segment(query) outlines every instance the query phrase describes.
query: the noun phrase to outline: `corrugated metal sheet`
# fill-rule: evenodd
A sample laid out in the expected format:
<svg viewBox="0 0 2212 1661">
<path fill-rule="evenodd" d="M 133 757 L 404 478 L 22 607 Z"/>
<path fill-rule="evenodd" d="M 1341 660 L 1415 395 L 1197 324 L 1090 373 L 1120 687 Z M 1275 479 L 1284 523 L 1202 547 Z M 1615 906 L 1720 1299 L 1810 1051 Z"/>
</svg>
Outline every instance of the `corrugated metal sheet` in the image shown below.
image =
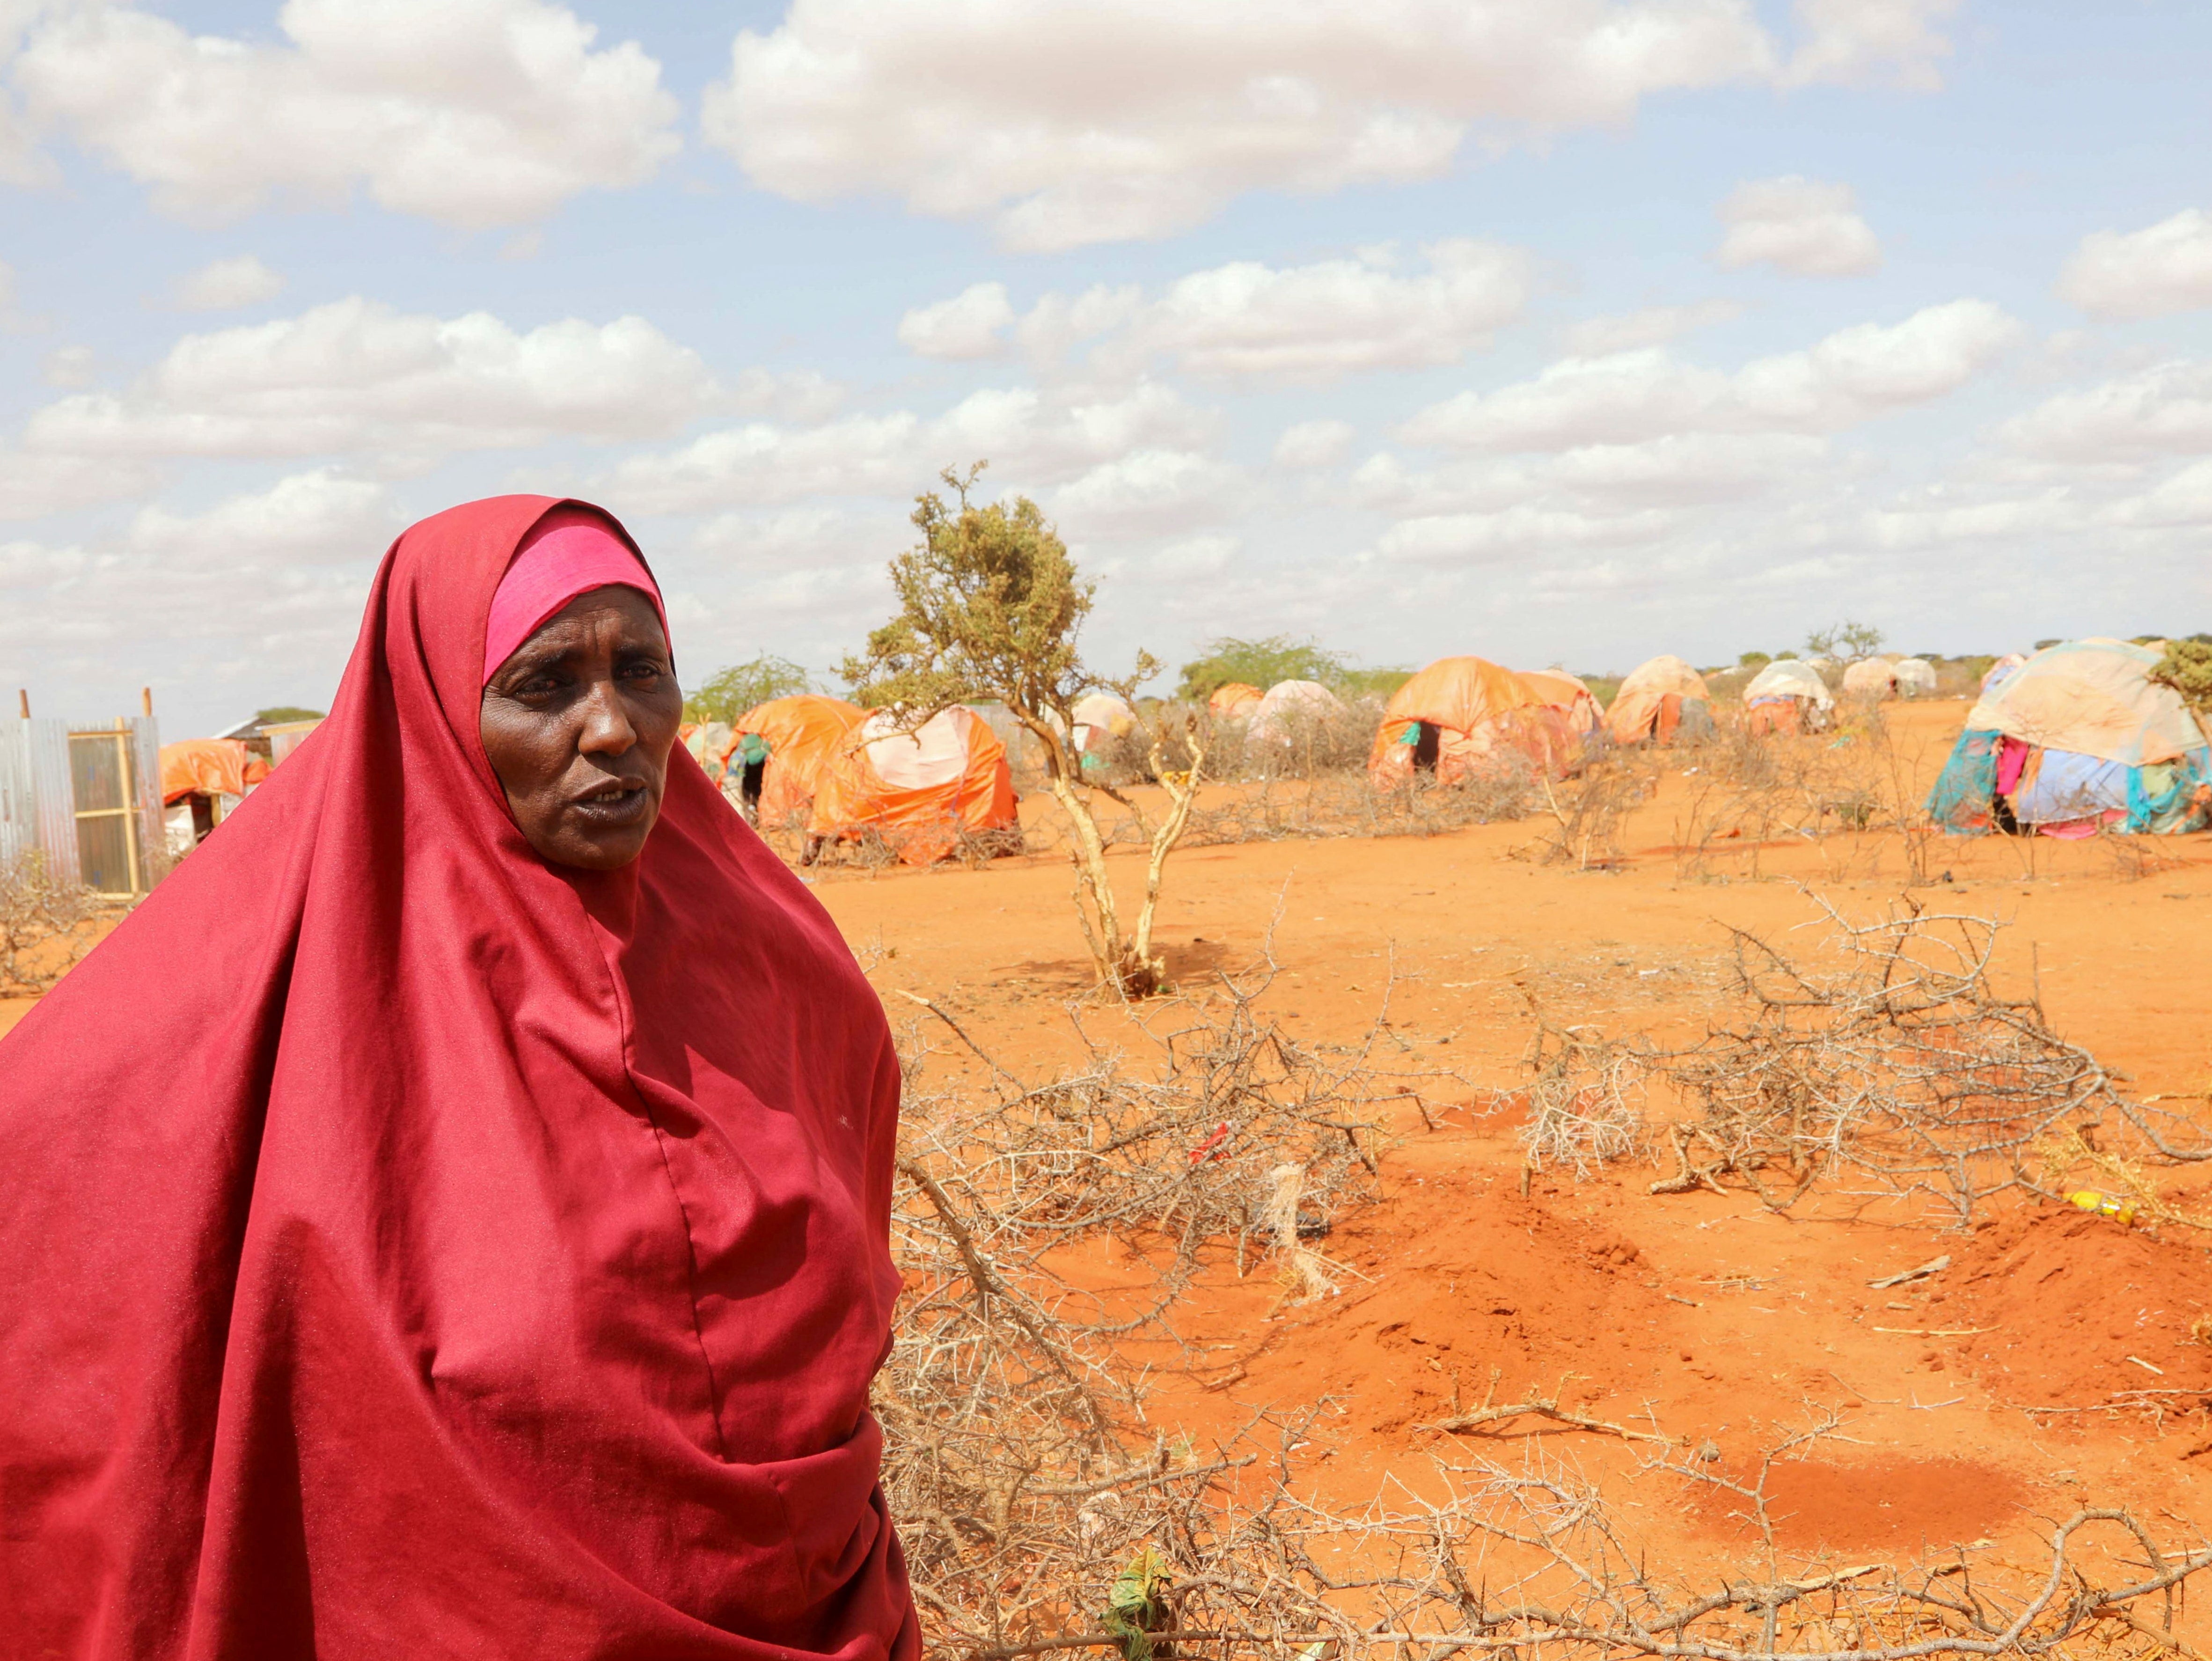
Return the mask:
<svg viewBox="0 0 2212 1661">
<path fill-rule="evenodd" d="M 141 891 L 149 891 L 167 869 L 166 837 L 160 782 L 158 722 L 154 716 L 131 717 L 132 764 L 138 812 L 138 840 Z"/>
<path fill-rule="evenodd" d="M 19 721 L 0 721 L 0 864 L 9 864 L 38 845 L 37 824 L 31 785 L 27 724 Z"/>
<path fill-rule="evenodd" d="M 46 855 L 49 873 L 56 880 L 74 885 L 81 880 L 68 737 L 69 723 L 60 720 L 35 718 L 22 723 L 27 737 L 36 845 Z"/>
</svg>

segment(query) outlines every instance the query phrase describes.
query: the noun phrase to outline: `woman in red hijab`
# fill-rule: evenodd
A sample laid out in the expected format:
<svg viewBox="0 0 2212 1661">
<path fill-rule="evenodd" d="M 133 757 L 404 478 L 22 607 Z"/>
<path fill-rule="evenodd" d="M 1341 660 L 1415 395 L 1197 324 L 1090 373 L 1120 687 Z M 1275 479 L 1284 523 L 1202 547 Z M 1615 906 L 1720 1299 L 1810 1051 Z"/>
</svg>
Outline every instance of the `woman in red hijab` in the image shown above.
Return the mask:
<svg viewBox="0 0 2212 1661">
<path fill-rule="evenodd" d="M 413 526 L 386 555 L 331 718 L 0 1046 L 0 1655 L 109 1658 L 472 1658 L 910 1661 L 919 1650 L 901 1557 L 876 1484 L 881 1437 L 866 1404 L 898 1283 L 886 1250 L 898 1077 L 882 1012 L 827 916 L 673 743 L 681 709 L 656 587 L 625 534 L 594 509 L 520 496 L 468 504 Z"/>
</svg>

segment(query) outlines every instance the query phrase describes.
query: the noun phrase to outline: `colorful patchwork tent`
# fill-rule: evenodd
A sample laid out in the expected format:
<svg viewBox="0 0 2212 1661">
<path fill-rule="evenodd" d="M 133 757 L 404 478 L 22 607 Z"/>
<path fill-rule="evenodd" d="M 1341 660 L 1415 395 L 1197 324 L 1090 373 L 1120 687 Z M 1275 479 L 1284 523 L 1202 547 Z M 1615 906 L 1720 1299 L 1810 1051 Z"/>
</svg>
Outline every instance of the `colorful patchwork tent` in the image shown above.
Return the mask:
<svg viewBox="0 0 2212 1661">
<path fill-rule="evenodd" d="M 1744 689 L 1742 697 L 1747 714 L 1747 728 L 1752 733 L 1817 732 L 1826 727 L 1835 699 L 1818 672 L 1807 662 L 1781 658 L 1766 664 Z"/>
<path fill-rule="evenodd" d="M 867 717 L 868 711 L 843 700 L 811 694 L 772 699 L 748 711 L 733 724 L 731 748 L 725 752 L 726 794 L 733 783 L 740 806 L 750 809 L 757 825 L 781 828 L 804 822 L 811 811 L 822 772 Z"/>
<path fill-rule="evenodd" d="M 1565 715 L 1549 700 L 1562 693 L 1478 657 L 1442 659 L 1416 673 L 1390 697 L 1376 734 L 1370 762 L 1370 781 L 1386 789 L 1423 774 L 1449 783 L 1504 768 L 1531 766 L 1559 776 L 1582 746 Z"/>
<path fill-rule="evenodd" d="M 679 740 L 717 785 L 723 783 L 727 763 L 736 742 L 735 732 L 728 723 L 715 721 L 696 724 L 687 723 L 679 728 Z"/>
<path fill-rule="evenodd" d="M 966 836 L 994 837 L 997 851 L 1018 851 L 1020 844 L 1017 806 L 1005 747 L 981 715 L 957 704 L 940 711 L 909 732 L 890 711 L 874 711 L 835 752 L 818 779 L 808 827 L 810 836 L 853 841 L 872 830 L 908 864 L 925 865 L 947 856 Z"/>
<path fill-rule="evenodd" d="M 2007 654 L 1996 659 L 1984 672 L 1980 684 L 1980 691 L 1985 696 L 2025 664 L 2027 658 L 2021 654 Z"/>
<path fill-rule="evenodd" d="M 2104 830 L 2160 834 L 2203 830 L 2212 821 L 2212 746 L 2203 725 L 2176 692 L 2148 678 L 2160 653 L 2116 640 L 2092 639 L 2046 648 L 1986 691 L 1968 714 L 1965 729 L 1926 803 L 1930 818 L 1954 834 L 1984 834 L 1994 829 L 2080 837 Z"/>
<path fill-rule="evenodd" d="M 1640 666 L 1622 681 L 1606 717 L 1611 738 L 1616 744 L 1631 745 L 1649 741 L 1662 745 L 1699 742 L 1713 734 L 1710 693 L 1704 678 L 1687 661 L 1671 654 L 1655 657 Z"/>
</svg>

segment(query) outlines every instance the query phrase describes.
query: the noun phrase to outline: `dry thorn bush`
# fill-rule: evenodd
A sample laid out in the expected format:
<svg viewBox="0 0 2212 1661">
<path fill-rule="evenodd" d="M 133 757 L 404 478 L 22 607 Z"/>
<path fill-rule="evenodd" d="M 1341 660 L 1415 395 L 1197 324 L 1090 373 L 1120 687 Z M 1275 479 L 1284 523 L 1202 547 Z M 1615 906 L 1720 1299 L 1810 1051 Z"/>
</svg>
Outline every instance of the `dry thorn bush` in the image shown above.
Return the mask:
<svg viewBox="0 0 2212 1661">
<path fill-rule="evenodd" d="M 0 864 L 0 995 L 23 995 L 44 993 L 88 952 L 94 942 L 89 926 L 108 907 L 82 886 L 56 880 L 48 872 L 43 855 L 31 852 Z"/>
<path fill-rule="evenodd" d="M 2202 1542 L 2164 1547 L 2125 1512 L 2085 1510 L 2052 1531 L 2048 1568 L 2033 1575 L 1966 1554 L 1936 1566 L 1786 1567 L 1775 1546 L 1768 1473 L 1834 1428 L 1824 1419 L 1735 1472 L 1711 1446 L 1606 1420 L 1553 1394 L 1484 1404 L 1430 1431 L 1497 1438 L 1521 1418 L 1652 1445 L 1644 1475 L 1714 1488 L 1761 1531 L 1759 1568 L 1737 1579 L 1674 1571 L 1628 1534 L 1596 1487 L 1563 1465 L 1438 1459 L 1424 1496 L 1400 1488 L 1353 1515 L 1317 1503 L 1309 1477 L 1327 1402 L 1263 1413 L 1205 1446 L 1166 1431 L 1148 1414 L 1149 1383 L 1163 1353 L 1206 1366 L 1177 1325 L 1206 1282 L 1273 1258 L 1286 1298 L 1322 1295 L 1339 1271 L 1304 1243 L 1376 1195 L 1381 1111 L 1392 1101 L 1437 1092 L 1449 1075 L 1404 1073 L 1381 1063 L 1405 1049 L 1382 1016 L 1361 1043 L 1330 1050 L 1297 1044 L 1255 1007 L 1265 970 L 1205 1006 L 1181 1001 L 1155 1009 L 1138 1061 L 1088 1042 L 1083 1062 L 1048 1080 L 1026 1080 L 996 1060 L 940 1005 L 915 997 L 976 1062 L 943 1086 L 927 1086 L 918 1024 L 902 1047 L 911 1084 L 898 1164 L 893 1244 L 905 1288 L 875 1400 L 886 1439 L 883 1482 L 908 1557 L 928 1653 L 985 1661 L 1097 1649 L 1134 1661 L 1182 1656 L 1328 1661 L 1389 1651 L 1400 1661 L 1504 1652 L 1529 1661 L 1881 1661 L 2176 1647 L 2167 1593 L 2212 1562 Z M 2140 1565 L 2093 1582 L 2079 1543 L 2095 1530 L 2116 1531 Z M 1584 1048 L 1560 1076 L 1611 1064 Z"/>
<path fill-rule="evenodd" d="M 1174 1318 L 1197 1276 L 1209 1269 L 1243 1274 L 1272 1250 L 1291 1296 L 1323 1294 L 1338 1271 L 1302 1239 L 1373 1195 L 1385 1106 L 1435 1088 L 1444 1075 L 1397 1071 L 1382 1061 L 1383 1018 L 1360 1044 L 1334 1050 L 1297 1044 L 1255 1007 L 1272 970 L 1224 985 L 1214 1006 L 1165 1005 L 1148 1026 L 1149 1066 L 1088 1043 L 1086 1063 L 1045 1081 L 1024 1081 L 992 1058 L 939 1007 L 928 1006 L 986 1068 L 981 1086 L 909 1087 L 902 1119 L 893 1246 L 906 1288 L 876 1402 L 887 1438 L 884 1482 L 902 1534 L 930 1648 L 947 1654 L 1003 1647 L 1097 1622 L 1115 1580 L 1146 1547 L 1176 1567 L 1159 1605 L 1176 1620 L 1303 1627 L 1318 1615 L 1289 1597 L 1279 1513 L 1288 1502 L 1288 1451 L 1307 1439 L 1306 1419 L 1259 1418 L 1210 1451 L 1164 1440 L 1147 1421 L 1146 1369 L 1126 1359 L 1129 1345 L 1181 1345 Z M 1103 1288 L 1090 1267 L 1103 1246 L 1119 1262 Z"/>
<path fill-rule="evenodd" d="M 1929 910 L 1908 898 L 1870 922 L 1854 923 L 1814 897 L 1830 933 L 1823 963 L 1802 963 L 1755 934 L 1734 930 L 1735 1015 L 1688 1050 L 1645 1052 L 1641 1063 L 1698 1110 L 1669 1131 L 1678 1169 L 1651 1186 L 1655 1194 L 1721 1188 L 1725 1177 L 1751 1189 L 1776 1210 L 1793 1205 L 1824 1172 L 1871 1176 L 1885 1192 L 1929 1196 L 1954 1223 L 1968 1224 L 1990 1195 L 2015 1186 L 2045 1195 L 2030 1157 L 2056 1131 L 2108 1123 L 2137 1139 L 2146 1153 L 2174 1161 L 2212 1159 L 2212 1140 L 2185 1117 L 2127 1098 L 2096 1057 L 2054 1031 L 2036 998 L 2004 995 L 1993 986 L 1990 970 L 2002 924 L 1986 918 Z"/>
<path fill-rule="evenodd" d="M 1637 1050 L 1607 1038 L 1601 1030 L 1590 1025 L 1558 1025 L 1547 1019 L 1534 996 L 1523 989 L 1535 1030 L 1523 1062 L 1529 1073 L 1527 1123 L 1517 1132 L 1526 1166 L 1532 1171 L 1562 1166 L 1585 1181 L 1605 1164 L 1638 1153 L 1645 1141 L 1644 1117 L 1640 1105 L 1641 1062 Z"/>
</svg>

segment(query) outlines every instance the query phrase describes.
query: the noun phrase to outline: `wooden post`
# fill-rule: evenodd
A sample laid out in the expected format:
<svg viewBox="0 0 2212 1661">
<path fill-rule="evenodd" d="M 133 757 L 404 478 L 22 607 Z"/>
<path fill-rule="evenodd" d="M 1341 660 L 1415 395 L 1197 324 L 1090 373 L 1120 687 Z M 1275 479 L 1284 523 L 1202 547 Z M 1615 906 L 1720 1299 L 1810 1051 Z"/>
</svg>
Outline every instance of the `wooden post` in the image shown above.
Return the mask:
<svg viewBox="0 0 2212 1661">
<path fill-rule="evenodd" d="M 151 717 L 154 712 L 150 687 L 142 687 L 142 704 L 143 713 L 145 716 Z"/>
<path fill-rule="evenodd" d="M 19 701 L 21 718 L 27 721 L 31 718 L 31 711 L 27 689 L 19 689 Z"/>
</svg>

